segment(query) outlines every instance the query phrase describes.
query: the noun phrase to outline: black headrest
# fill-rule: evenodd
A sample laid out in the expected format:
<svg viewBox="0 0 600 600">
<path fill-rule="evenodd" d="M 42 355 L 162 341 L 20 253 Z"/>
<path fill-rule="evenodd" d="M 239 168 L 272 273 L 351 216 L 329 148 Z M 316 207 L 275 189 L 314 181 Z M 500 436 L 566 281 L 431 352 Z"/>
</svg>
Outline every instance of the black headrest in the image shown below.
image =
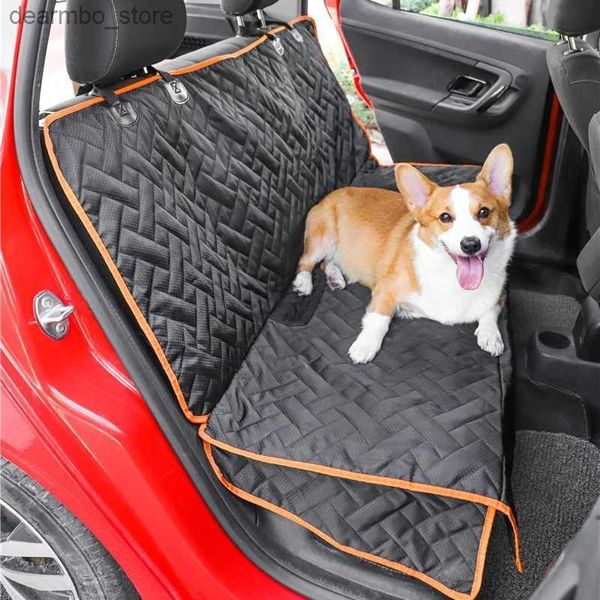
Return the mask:
<svg viewBox="0 0 600 600">
<path fill-rule="evenodd" d="M 568 36 L 579 36 L 587 34 L 600 29 L 600 0 L 545 0 L 544 5 L 544 20 L 546 26 Z"/>
<path fill-rule="evenodd" d="M 183 0 L 67 0 L 67 8 L 69 19 L 66 29 L 66 58 L 68 74 L 73 81 L 101 86 L 116 82 L 121 78 L 169 57 L 179 48 L 186 31 L 186 8 Z"/>
<path fill-rule="evenodd" d="M 240 16 L 257 11 L 257 10 L 266 8 L 276 3 L 279 0 L 221 0 L 221 8 L 226 14 L 234 16 Z"/>
</svg>

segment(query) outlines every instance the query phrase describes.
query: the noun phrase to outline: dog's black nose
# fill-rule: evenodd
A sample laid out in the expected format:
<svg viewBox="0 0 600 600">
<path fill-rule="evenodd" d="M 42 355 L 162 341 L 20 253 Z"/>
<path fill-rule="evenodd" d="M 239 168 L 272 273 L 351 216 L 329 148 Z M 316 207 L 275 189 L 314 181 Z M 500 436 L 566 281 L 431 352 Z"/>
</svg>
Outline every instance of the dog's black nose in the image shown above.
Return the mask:
<svg viewBox="0 0 600 600">
<path fill-rule="evenodd" d="M 462 239 L 460 245 L 461 249 L 465 254 L 469 255 L 473 255 L 478 252 L 481 248 L 481 241 L 475 235 L 470 237 L 466 237 Z"/>
</svg>

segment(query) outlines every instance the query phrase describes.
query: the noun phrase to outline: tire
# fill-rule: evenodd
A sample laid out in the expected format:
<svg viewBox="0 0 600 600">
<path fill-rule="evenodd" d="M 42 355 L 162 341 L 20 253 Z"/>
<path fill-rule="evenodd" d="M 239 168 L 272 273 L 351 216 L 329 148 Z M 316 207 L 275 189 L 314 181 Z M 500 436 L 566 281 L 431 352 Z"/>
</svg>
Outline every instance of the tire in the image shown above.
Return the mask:
<svg viewBox="0 0 600 600">
<path fill-rule="evenodd" d="M 0 563 L 1 600 L 70 598 L 82 600 L 132 600 L 140 598 L 128 578 L 107 551 L 85 526 L 54 497 L 14 465 L 2 458 L 0 462 L 0 472 L 2 521 Z M 47 591 L 39 591 L 41 587 L 48 587 Z M 27 557 L 28 552 L 36 556 Z"/>
</svg>

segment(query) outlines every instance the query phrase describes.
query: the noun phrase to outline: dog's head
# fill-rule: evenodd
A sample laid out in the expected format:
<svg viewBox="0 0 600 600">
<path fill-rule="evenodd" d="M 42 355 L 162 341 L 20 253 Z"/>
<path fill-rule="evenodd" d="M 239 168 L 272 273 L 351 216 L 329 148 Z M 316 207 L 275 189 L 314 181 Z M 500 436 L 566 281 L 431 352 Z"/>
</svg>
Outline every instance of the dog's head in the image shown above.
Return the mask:
<svg viewBox="0 0 600 600">
<path fill-rule="evenodd" d="M 406 164 L 397 165 L 395 171 L 396 183 L 401 194 L 416 222 L 420 225 L 418 234 L 421 239 L 432 247 L 445 251 L 456 264 L 458 282 L 464 289 L 473 290 L 479 288 L 484 272 L 484 262 L 491 244 L 509 234 L 512 227 L 508 211 L 511 199 L 511 183 L 513 168 L 513 158 L 509 145 L 501 144 L 492 150 L 475 182 L 445 187 L 437 186 L 413 166 Z"/>
</svg>

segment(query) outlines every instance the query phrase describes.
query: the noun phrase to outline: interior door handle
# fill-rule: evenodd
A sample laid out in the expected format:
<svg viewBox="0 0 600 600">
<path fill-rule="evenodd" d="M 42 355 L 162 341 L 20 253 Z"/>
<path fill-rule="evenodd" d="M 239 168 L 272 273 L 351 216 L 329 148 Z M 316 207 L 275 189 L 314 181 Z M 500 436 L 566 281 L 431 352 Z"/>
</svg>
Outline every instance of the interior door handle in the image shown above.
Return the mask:
<svg viewBox="0 0 600 600">
<path fill-rule="evenodd" d="M 508 85 L 502 85 L 494 90 L 490 90 L 490 92 L 483 97 L 484 101 L 476 108 L 476 112 L 484 112 L 487 110 L 505 94 L 508 89 Z"/>
<path fill-rule="evenodd" d="M 474 118 L 481 118 L 485 115 L 495 119 L 503 118 L 522 94 L 524 80 L 512 90 L 514 83 L 512 74 L 506 70 L 484 62 L 477 62 L 474 66 L 482 72 L 487 80 L 485 84 L 488 88 L 482 87 L 473 95 L 458 94 L 455 90 L 448 90 L 449 94 L 435 105 L 432 112 L 444 118 L 449 118 L 455 121 L 463 121 L 467 122 Z M 511 90 L 511 97 L 505 101 L 505 96 Z"/>
<path fill-rule="evenodd" d="M 462 74 L 454 78 L 447 88 L 450 93 L 457 94 L 468 97 L 476 97 L 483 88 L 488 85 L 487 81 L 473 77 L 470 75 Z"/>
</svg>

